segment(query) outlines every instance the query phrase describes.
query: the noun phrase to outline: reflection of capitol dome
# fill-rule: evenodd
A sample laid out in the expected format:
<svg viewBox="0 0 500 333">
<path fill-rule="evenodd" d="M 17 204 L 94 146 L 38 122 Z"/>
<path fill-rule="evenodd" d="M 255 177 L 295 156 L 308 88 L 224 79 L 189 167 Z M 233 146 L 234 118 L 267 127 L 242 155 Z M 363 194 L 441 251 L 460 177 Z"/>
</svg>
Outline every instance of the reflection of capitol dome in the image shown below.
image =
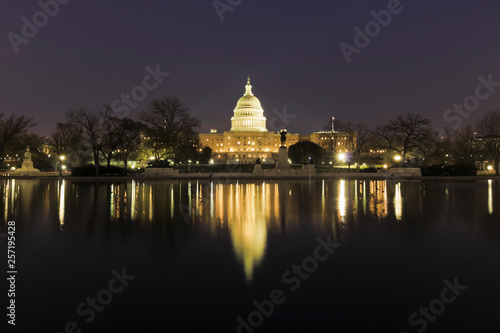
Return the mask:
<svg viewBox="0 0 500 333">
<path fill-rule="evenodd" d="M 239 262 L 243 265 L 246 281 L 251 281 L 253 278 L 253 273 L 256 267 L 260 265 L 265 255 L 267 240 L 267 230 L 266 201 L 270 201 L 271 193 L 269 184 L 267 184 L 268 191 L 265 186 L 252 184 L 236 184 L 233 190 L 233 184 L 229 189 L 231 192 L 226 201 L 229 207 L 227 218 L 230 222 L 231 236 L 234 251 Z M 274 208 L 280 206 L 275 201 Z M 269 193 L 269 197 L 266 197 L 266 193 Z"/>
<path fill-rule="evenodd" d="M 251 131 L 266 132 L 266 119 L 263 115 L 264 111 L 258 98 L 253 95 L 252 91 L 252 87 L 250 83 L 250 78 L 248 78 L 245 94 L 238 101 L 235 109 L 234 110 L 234 115 L 231 119 L 231 125 L 232 123 L 231 131 Z"/>
<path fill-rule="evenodd" d="M 245 276 L 247 281 L 251 281 L 253 277 L 253 272 L 256 266 L 260 265 L 265 253 L 267 235 L 266 222 L 265 217 L 260 217 L 252 216 L 255 220 L 251 218 L 233 221 L 231 228 L 231 236 L 236 256 L 243 265 Z M 248 216 L 249 212 L 245 215 Z"/>
</svg>

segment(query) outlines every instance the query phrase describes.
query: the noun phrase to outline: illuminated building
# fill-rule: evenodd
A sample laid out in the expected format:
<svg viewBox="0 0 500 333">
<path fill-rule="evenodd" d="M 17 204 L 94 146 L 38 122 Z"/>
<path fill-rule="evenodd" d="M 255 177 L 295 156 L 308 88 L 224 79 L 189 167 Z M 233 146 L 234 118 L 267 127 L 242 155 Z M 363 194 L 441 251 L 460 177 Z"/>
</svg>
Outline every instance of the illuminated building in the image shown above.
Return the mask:
<svg viewBox="0 0 500 333">
<path fill-rule="evenodd" d="M 278 150 L 281 144 L 280 133 L 267 131 L 264 111 L 259 100 L 252 92 L 252 87 L 248 78 L 245 94 L 238 101 L 231 122 L 231 130 L 219 134 L 215 128 L 208 133 L 199 134 L 201 150 L 203 146 L 212 148 L 212 159 L 215 164 L 254 164 L 259 157 L 262 163 L 274 163 L 278 158 Z M 323 132 L 315 132 L 309 135 L 302 135 L 291 133 L 287 134 L 286 148 L 300 141 L 308 140 L 317 144 L 327 151 L 345 152 L 354 150 L 356 139 L 355 133 L 349 133 L 333 131 L 325 131 Z"/>
<path fill-rule="evenodd" d="M 356 144 L 356 133 L 341 132 L 335 131 L 322 131 L 318 132 L 314 132 L 308 136 L 301 136 L 301 139 L 310 141 L 318 145 L 327 151 L 346 152 L 350 151 L 351 152 L 355 150 Z"/>
<path fill-rule="evenodd" d="M 209 133 L 203 133 L 199 135 L 200 139 L 200 145 L 212 148 L 212 157 L 215 164 L 254 164 L 259 157 L 262 163 L 273 163 L 277 158 L 278 150 L 281 144 L 280 138 L 280 134 L 276 132 L 267 131 L 264 111 L 259 100 L 252 92 L 252 87 L 248 78 L 245 94 L 239 99 L 234 110 L 234 115 L 231 119 L 231 130 L 219 133 L 214 129 Z M 299 141 L 299 134 L 287 133 L 286 147 L 295 144 Z"/>
</svg>

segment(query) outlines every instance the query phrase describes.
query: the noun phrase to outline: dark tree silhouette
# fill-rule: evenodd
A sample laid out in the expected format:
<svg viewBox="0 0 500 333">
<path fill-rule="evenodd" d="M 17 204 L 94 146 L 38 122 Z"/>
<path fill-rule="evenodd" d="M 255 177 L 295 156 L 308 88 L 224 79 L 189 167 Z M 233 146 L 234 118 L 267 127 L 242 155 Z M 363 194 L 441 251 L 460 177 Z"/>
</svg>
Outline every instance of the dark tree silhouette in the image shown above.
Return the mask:
<svg viewBox="0 0 500 333">
<path fill-rule="evenodd" d="M 99 168 L 100 164 L 99 159 L 99 154 L 104 143 L 105 138 L 102 124 L 104 117 L 102 113 L 91 110 L 87 110 L 83 108 L 75 110 L 70 110 L 67 114 L 67 120 L 68 122 L 76 125 L 82 132 L 87 141 L 92 148 L 92 150 L 96 175 L 99 176 Z"/>
<path fill-rule="evenodd" d="M 156 100 L 152 101 L 147 110 L 140 113 L 140 119 L 145 125 L 144 131 L 145 137 L 144 146 L 151 152 L 155 159 L 174 158 L 176 154 L 182 154 L 182 149 L 186 149 L 186 145 L 196 146 L 197 136 L 196 130 L 200 125 L 200 120 L 190 115 L 189 109 L 176 97 L 167 97 L 161 100 Z"/>
<path fill-rule="evenodd" d="M 433 145 L 433 132 L 430 126 L 432 122 L 428 119 L 423 117 L 419 114 L 408 114 L 403 116 L 399 114 L 395 119 L 391 120 L 385 125 L 377 127 L 375 131 L 377 138 L 377 145 L 381 148 L 399 153 L 403 158 L 403 160 L 406 160 L 408 154 L 414 151 L 419 150 L 424 153 Z"/>
<path fill-rule="evenodd" d="M 316 162 L 320 161 L 325 151 L 318 145 L 310 141 L 300 141 L 295 144 L 290 146 L 288 150 L 289 157 L 293 163 L 300 164 L 305 161 L 309 161 L 309 158 Z"/>
<path fill-rule="evenodd" d="M 13 112 L 9 117 L 0 112 L 0 156 L 1 164 L 3 164 L 6 156 L 18 152 L 24 151 L 26 147 L 22 141 L 23 136 L 27 134 L 29 129 L 36 125 L 32 118 L 27 117 L 23 115 L 17 117 Z"/>
</svg>

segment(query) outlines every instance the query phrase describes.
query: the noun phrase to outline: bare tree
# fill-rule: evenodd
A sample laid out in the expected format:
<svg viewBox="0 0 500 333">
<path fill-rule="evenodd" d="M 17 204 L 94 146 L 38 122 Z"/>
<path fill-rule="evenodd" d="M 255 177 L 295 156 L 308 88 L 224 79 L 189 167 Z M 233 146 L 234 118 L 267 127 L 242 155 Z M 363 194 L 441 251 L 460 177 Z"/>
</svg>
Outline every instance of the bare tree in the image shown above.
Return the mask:
<svg viewBox="0 0 500 333">
<path fill-rule="evenodd" d="M 357 165 L 357 170 L 359 171 L 361 160 L 362 154 L 367 152 L 373 141 L 373 134 L 368 124 L 363 122 L 359 122 L 352 125 L 351 129 L 349 132 L 348 141 L 351 147 L 354 154 L 354 158 Z"/>
<path fill-rule="evenodd" d="M 481 151 L 481 146 L 476 142 L 475 137 L 475 131 L 471 125 L 465 127 L 458 130 L 454 135 L 452 142 L 452 149 L 453 160 L 458 164 L 467 164 L 471 165 L 475 163 L 476 157 Z"/>
<path fill-rule="evenodd" d="M 23 115 L 17 117 L 13 112 L 9 117 L 0 112 L 0 159 L 3 165 L 4 160 L 7 155 L 12 154 L 20 150 L 24 150 L 23 144 L 21 138 L 27 134 L 28 130 L 36 125 L 32 118 L 27 117 Z"/>
<path fill-rule="evenodd" d="M 124 163 L 124 167 L 127 168 L 128 158 L 133 151 L 142 143 L 141 136 L 144 125 L 139 122 L 129 118 L 123 118 L 119 120 L 118 133 L 120 139 L 119 146 L 122 159 Z"/>
<path fill-rule="evenodd" d="M 104 137 L 102 127 L 102 115 L 95 111 L 94 111 L 82 108 L 75 110 L 70 110 L 67 114 L 67 118 L 68 122 L 76 125 L 80 127 L 92 149 L 94 164 L 97 176 L 99 176 L 99 168 L 100 164 L 99 159 L 99 155 L 102 146 L 104 142 Z"/>
<path fill-rule="evenodd" d="M 121 119 L 116 117 L 110 117 L 112 110 L 109 106 L 105 106 L 105 110 L 99 114 L 101 117 L 101 130 L 103 142 L 100 146 L 100 151 L 107 162 L 107 168 L 109 168 L 111 164 L 111 161 L 115 152 L 121 144 L 122 136 L 121 123 Z"/>
<path fill-rule="evenodd" d="M 56 156 L 56 163 L 60 163 L 60 157 L 64 155 L 69 155 L 66 162 L 74 165 L 79 165 L 88 160 L 88 148 L 84 145 L 82 145 L 83 141 L 83 135 L 81 126 L 67 122 L 56 124 L 56 131 L 51 134 L 48 141 L 51 150 Z"/>
<path fill-rule="evenodd" d="M 407 156 L 410 152 L 418 150 L 425 153 L 433 143 L 433 132 L 430 126 L 431 122 L 430 119 L 425 118 L 418 114 L 408 114 L 404 116 L 401 115 L 390 121 L 385 125 L 376 127 L 375 133 L 378 138 L 378 143 L 379 147 L 387 150 L 391 150 L 400 154 L 405 161 Z"/>
<path fill-rule="evenodd" d="M 331 140 L 329 140 L 329 147 L 331 151 L 336 152 L 338 145 L 339 138 L 338 137 L 340 132 L 345 138 L 345 147 L 347 151 L 352 152 L 352 153 L 359 172 L 360 163 L 362 158 L 362 154 L 366 152 L 367 148 L 371 145 L 373 134 L 368 124 L 361 122 L 354 123 L 349 121 L 336 120 L 332 117 L 328 124 L 323 127 L 324 131 L 331 131 Z"/>
<path fill-rule="evenodd" d="M 149 105 L 148 109 L 140 114 L 140 120 L 144 122 L 145 126 L 144 130 L 145 134 L 145 145 L 152 153 L 157 160 L 167 157 L 175 157 L 175 153 L 182 144 L 196 139 L 196 133 L 195 129 L 200 126 L 200 120 L 190 115 L 189 111 L 177 97 L 167 97 L 161 100 L 155 100 Z"/>
<path fill-rule="evenodd" d="M 81 129 L 77 126 L 75 124 L 66 122 L 67 123 L 57 123 L 56 127 L 56 131 L 51 134 L 49 138 L 49 144 L 54 152 L 58 157 L 66 154 L 69 148 L 76 145 L 79 139 L 81 139 Z"/>
<path fill-rule="evenodd" d="M 500 113 L 499 109 L 494 111 L 491 111 L 485 114 L 478 120 L 476 125 L 479 137 L 482 141 L 484 146 L 484 151 L 489 157 L 493 159 L 494 163 L 495 174 L 499 175 L 500 144 Z"/>
</svg>

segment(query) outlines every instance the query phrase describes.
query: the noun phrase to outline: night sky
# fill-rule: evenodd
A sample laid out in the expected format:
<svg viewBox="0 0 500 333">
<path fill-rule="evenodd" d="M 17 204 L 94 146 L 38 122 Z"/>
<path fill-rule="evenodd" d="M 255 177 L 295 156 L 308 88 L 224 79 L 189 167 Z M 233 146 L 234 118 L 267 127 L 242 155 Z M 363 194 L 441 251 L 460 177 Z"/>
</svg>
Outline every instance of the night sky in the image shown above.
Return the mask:
<svg viewBox="0 0 500 333">
<path fill-rule="evenodd" d="M 38 124 L 34 131 L 47 136 L 55 128 L 55 124 L 64 120 L 68 109 L 83 107 L 96 109 L 113 101 L 142 83 L 147 66 L 171 73 L 157 88 L 147 93 L 147 98 L 130 112 L 136 116 L 152 99 L 175 95 L 179 97 L 202 122 L 202 131 L 212 128 L 228 131 L 237 99 L 243 95 L 247 76 L 251 75 L 254 94 L 261 100 L 268 122 L 273 118 L 272 110 L 287 108 L 287 113 L 295 116 L 285 127 L 291 132 L 305 134 L 321 129 L 332 115 L 339 119 L 381 124 L 398 114 L 419 113 L 432 119 L 434 128 L 450 124 L 443 121 L 443 112 L 475 92 L 479 76 L 493 75 L 494 80 L 500 82 L 500 1 L 455 0 L 451 1 L 401 0 L 400 14 L 394 14 L 390 23 L 358 54 L 352 54 L 352 62 L 348 64 L 339 46 L 342 41 L 353 45 L 356 25 L 364 30 L 366 24 L 374 19 L 369 12 L 387 9 L 389 0 L 298 1 L 231 0 L 239 5 L 224 13 L 222 22 L 211 0 L 141 1 L 69 1 L 25 44 L 18 45 L 19 53 L 15 53 L 7 34 L 11 32 L 22 36 L 23 16 L 33 23 L 33 15 L 42 9 L 34 0 L 1 1 L 0 7 L 2 39 L 0 46 L 1 71 L 0 88 L 0 112 L 32 116 Z M 473 122 L 484 112 L 500 107 L 500 88 L 496 89 L 464 123 Z"/>
</svg>

